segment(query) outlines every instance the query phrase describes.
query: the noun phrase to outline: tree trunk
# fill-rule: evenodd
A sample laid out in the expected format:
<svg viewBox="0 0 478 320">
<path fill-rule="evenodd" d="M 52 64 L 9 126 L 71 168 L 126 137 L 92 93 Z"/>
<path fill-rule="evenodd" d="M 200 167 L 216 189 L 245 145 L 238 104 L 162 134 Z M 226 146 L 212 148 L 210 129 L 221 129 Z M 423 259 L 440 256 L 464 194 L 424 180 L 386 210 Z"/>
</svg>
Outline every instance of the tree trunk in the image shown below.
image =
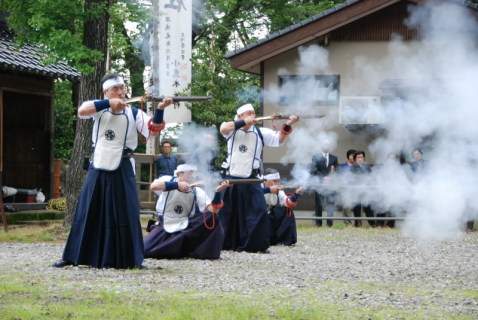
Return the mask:
<svg viewBox="0 0 478 320">
<path fill-rule="evenodd" d="M 78 107 L 82 101 L 102 98 L 102 90 L 100 82 L 106 71 L 106 63 L 109 15 L 107 11 L 111 0 L 85 0 L 85 12 L 90 12 L 99 10 L 99 6 L 104 6 L 101 10 L 101 15 L 93 16 L 86 20 L 84 26 L 83 44 L 87 47 L 102 52 L 104 59 L 95 63 L 90 63 L 94 68 L 93 73 L 81 76 L 77 103 Z M 86 172 L 83 168 L 85 158 L 91 156 L 92 150 L 91 145 L 92 121 L 78 119 L 76 125 L 75 142 L 66 177 L 66 184 L 65 193 L 67 202 L 67 206 L 64 221 L 64 226 L 71 225 Z"/>
</svg>

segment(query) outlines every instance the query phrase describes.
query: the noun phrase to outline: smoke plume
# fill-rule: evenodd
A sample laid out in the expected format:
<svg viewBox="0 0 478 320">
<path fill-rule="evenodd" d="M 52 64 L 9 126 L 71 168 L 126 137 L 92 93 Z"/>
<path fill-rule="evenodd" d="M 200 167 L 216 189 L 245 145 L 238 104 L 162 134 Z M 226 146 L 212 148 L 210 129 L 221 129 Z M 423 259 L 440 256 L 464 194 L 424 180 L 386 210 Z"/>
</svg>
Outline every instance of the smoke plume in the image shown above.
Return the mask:
<svg viewBox="0 0 478 320">
<path fill-rule="evenodd" d="M 478 24 L 465 5 L 449 2 L 429 2 L 420 6 L 410 6 L 410 17 L 404 22 L 410 27 L 419 30 L 421 41 L 412 43 L 397 36 L 390 42 L 387 55 L 378 61 L 362 56 L 357 56 L 351 65 L 354 74 L 360 74 L 364 77 L 355 81 L 358 93 L 363 84 L 377 85 L 384 81 L 383 75 L 400 75 L 400 91 L 394 92 L 394 99 L 382 100 L 381 127 L 384 131 L 368 146 L 377 163 L 370 175 L 353 181 L 348 174 L 338 175 L 330 188 L 340 192 L 343 204 L 350 207 L 360 202 L 371 205 L 377 213 L 386 212 L 409 217 L 401 226 L 405 233 L 425 239 L 452 239 L 462 234 L 466 221 L 478 217 L 478 197 L 476 197 L 478 172 L 478 127 L 474 121 L 478 116 L 478 91 L 475 86 L 478 82 L 477 37 Z M 280 161 L 297 163 L 292 172 L 294 183 L 307 184 L 313 187 L 317 182 L 302 162 L 320 152 L 320 141 L 327 139 L 337 144 L 337 135 L 332 131 L 335 124 L 325 118 L 313 126 L 301 126 L 290 136 L 289 151 Z M 300 49 L 297 69 L 309 74 L 337 74 L 330 66 L 327 50 L 318 45 Z M 424 170 L 413 172 L 408 164 L 388 160 L 388 155 L 392 152 L 399 154 L 403 151 L 409 163 L 413 161 L 412 152 L 415 147 L 421 147 L 427 164 Z M 294 101 L 302 108 L 291 112 L 314 112 L 302 109 L 308 102 Z M 287 93 L 272 90 L 269 95 L 274 99 Z M 301 87 L 310 92 L 313 87 L 301 83 Z M 300 88 L 282 87 L 283 90 L 300 90 Z M 320 191 L 323 186 L 314 188 Z M 287 73 L 286 69 L 278 73 Z"/>
</svg>

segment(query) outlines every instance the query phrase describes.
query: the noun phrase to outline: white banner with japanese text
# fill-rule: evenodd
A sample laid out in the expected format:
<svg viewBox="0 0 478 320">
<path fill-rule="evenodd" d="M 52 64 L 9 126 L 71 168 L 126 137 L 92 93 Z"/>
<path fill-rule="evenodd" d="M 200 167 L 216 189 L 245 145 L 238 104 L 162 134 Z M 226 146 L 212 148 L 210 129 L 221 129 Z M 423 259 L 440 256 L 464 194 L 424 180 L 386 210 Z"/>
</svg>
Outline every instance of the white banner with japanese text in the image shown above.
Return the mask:
<svg viewBox="0 0 478 320">
<path fill-rule="evenodd" d="M 158 74 L 153 74 L 154 95 L 169 96 L 176 95 L 186 89 L 190 83 L 191 79 L 192 23 L 192 0 L 158 0 L 158 7 L 157 44 L 153 49 L 159 51 L 151 56 L 158 56 L 157 69 L 153 67 L 153 73 L 158 72 Z M 171 106 L 166 109 L 164 118 L 166 122 L 170 123 L 177 122 L 191 122 L 191 113 L 189 109 L 185 107 L 184 103 L 180 103 L 179 105 Z"/>
</svg>

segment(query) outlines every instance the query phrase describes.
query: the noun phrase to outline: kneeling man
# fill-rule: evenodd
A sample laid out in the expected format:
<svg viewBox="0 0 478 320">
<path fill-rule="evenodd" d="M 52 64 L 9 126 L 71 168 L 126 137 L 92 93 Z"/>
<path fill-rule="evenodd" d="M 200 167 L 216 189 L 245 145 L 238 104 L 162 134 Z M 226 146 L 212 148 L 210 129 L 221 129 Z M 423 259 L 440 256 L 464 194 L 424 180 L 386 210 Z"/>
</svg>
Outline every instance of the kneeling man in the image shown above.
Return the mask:
<svg viewBox="0 0 478 320">
<path fill-rule="evenodd" d="M 152 228 L 150 233 L 144 237 L 145 258 L 167 259 L 187 257 L 202 259 L 219 259 L 224 239 L 224 231 L 216 214 L 223 205 L 221 191 L 229 186 L 228 181 L 223 181 L 217 188 L 212 202 L 203 189 L 189 185 L 195 180 L 197 167 L 189 164 L 182 164 L 177 167 L 177 176 L 164 176 L 152 182 L 150 189 L 159 195 L 156 207 L 158 221 Z"/>
</svg>

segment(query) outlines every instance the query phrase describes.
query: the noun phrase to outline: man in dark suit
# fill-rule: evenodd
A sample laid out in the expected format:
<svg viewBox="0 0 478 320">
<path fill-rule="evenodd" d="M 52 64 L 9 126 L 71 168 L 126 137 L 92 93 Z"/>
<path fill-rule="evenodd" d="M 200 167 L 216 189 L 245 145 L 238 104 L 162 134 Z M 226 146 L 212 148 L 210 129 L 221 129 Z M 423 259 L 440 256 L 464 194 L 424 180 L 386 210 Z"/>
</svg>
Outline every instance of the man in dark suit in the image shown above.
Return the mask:
<svg viewBox="0 0 478 320">
<path fill-rule="evenodd" d="M 325 141 L 322 145 L 322 153 L 312 156 L 311 174 L 319 177 L 321 184 L 320 189 L 315 192 L 315 216 L 322 217 L 323 206 L 326 206 L 327 217 L 333 217 L 335 210 L 335 191 L 327 189 L 326 184 L 331 180 L 331 173 L 335 172 L 338 166 L 338 160 L 337 156 L 330 154 L 330 141 Z M 333 224 L 333 220 L 327 220 L 327 226 L 331 227 Z M 322 220 L 316 220 L 316 225 L 320 227 L 322 224 Z"/>
</svg>

